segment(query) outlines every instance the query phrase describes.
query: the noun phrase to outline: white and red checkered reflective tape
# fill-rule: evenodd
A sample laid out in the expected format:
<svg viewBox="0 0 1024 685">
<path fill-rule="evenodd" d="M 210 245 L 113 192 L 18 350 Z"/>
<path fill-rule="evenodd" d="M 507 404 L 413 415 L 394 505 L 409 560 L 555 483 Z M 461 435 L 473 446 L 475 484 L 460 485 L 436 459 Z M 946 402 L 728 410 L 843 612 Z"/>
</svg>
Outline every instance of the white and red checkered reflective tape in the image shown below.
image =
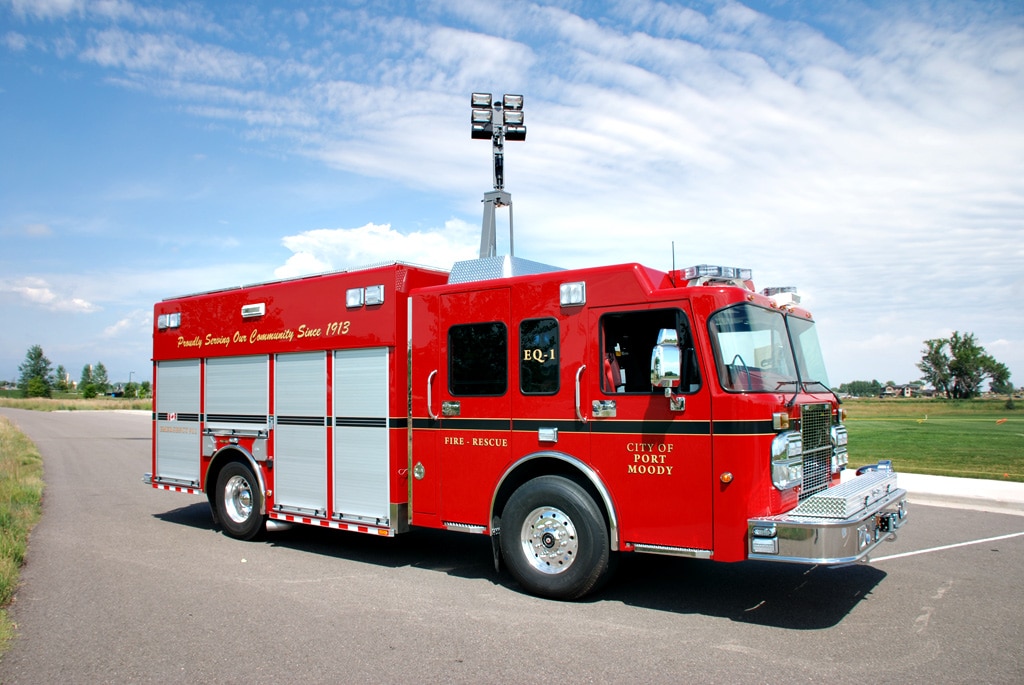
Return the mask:
<svg viewBox="0 0 1024 685">
<path fill-rule="evenodd" d="M 390 537 L 394 537 L 394 531 L 388 528 L 348 523 L 340 521 L 276 512 L 270 512 L 269 517 L 274 520 L 310 525 L 314 525 L 348 531 Z"/>
<path fill-rule="evenodd" d="M 176 492 L 181 492 L 189 494 L 203 494 L 201 490 L 197 488 L 188 487 L 163 484 L 157 483 L 153 483 L 152 486 L 156 489 L 161 489 Z"/>
</svg>

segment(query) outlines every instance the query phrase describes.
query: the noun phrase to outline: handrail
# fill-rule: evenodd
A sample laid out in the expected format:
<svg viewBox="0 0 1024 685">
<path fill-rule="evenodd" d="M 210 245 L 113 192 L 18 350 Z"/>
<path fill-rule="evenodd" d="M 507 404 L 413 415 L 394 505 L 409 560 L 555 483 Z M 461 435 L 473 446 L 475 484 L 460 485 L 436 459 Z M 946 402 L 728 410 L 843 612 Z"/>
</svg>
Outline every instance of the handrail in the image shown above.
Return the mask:
<svg viewBox="0 0 1024 685">
<path fill-rule="evenodd" d="M 439 419 L 439 416 L 434 413 L 432 409 L 432 381 L 438 372 L 435 368 L 429 375 L 427 381 L 426 395 L 427 411 L 430 418 L 435 421 Z"/>
<path fill-rule="evenodd" d="M 575 408 L 577 419 L 581 422 L 586 423 L 588 419 L 583 416 L 581 409 L 581 390 L 580 379 L 583 372 L 586 368 L 585 364 L 578 369 L 576 374 L 575 385 Z"/>
</svg>

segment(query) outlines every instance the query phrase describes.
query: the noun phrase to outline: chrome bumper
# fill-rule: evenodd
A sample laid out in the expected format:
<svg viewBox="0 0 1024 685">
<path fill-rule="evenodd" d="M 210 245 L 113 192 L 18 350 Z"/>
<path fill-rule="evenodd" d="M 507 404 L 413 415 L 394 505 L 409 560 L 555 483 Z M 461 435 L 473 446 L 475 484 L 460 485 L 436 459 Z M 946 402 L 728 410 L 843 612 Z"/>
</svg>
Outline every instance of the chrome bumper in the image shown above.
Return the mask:
<svg viewBox="0 0 1024 685">
<path fill-rule="evenodd" d="M 782 515 L 748 519 L 748 559 L 811 564 L 844 564 L 867 560 L 873 549 L 884 541 L 895 539 L 895 531 L 905 523 L 907 516 L 907 491 L 896 487 L 896 473 L 879 471 L 867 473 L 810 497 L 792 511 Z"/>
</svg>

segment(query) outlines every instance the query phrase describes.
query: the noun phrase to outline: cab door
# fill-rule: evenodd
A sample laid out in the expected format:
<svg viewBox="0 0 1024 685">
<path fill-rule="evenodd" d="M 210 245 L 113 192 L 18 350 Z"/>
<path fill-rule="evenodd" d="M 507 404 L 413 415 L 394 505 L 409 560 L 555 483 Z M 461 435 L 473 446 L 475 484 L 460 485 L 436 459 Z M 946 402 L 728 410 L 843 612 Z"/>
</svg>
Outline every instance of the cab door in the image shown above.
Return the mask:
<svg viewBox="0 0 1024 685">
<path fill-rule="evenodd" d="M 692 317 L 687 302 L 668 305 L 591 310 L 591 330 L 598 331 L 596 355 L 600 372 L 589 376 L 591 404 L 590 424 L 592 451 L 595 461 L 603 464 L 617 504 L 621 541 L 627 545 L 644 544 L 689 549 L 697 556 L 709 555 L 713 545 L 712 513 L 713 495 L 710 391 L 700 369 L 689 328 Z M 675 408 L 663 389 L 651 386 L 651 358 L 661 330 L 678 330 L 682 371 L 680 386 L 672 391 L 677 400 Z"/>
<path fill-rule="evenodd" d="M 413 306 L 413 504 L 414 522 L 460 528 L 489 526 L 489 511 L 494 483 L 509 459 L 511 434 L 510 391 L 512 384 L 510 361 L 509 291 L 507 287 L 467 292 L 441 294 L 435 308 L 426 300 Z M 419 331 L 434 330 L 433 341 Z M 425 350 L 418 349 L 416 340 L 422 340 Z M 419 406 L 427 416 L 421 418 Z"/>
</svg>

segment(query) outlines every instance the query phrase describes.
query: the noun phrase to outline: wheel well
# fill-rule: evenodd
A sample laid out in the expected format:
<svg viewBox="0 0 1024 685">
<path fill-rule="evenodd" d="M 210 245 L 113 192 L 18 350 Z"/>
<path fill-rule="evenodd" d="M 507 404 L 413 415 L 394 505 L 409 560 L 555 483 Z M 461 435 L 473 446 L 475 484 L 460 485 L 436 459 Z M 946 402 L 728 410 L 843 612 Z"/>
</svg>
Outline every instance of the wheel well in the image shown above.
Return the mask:
<svg viewBox="0 0 1024 685">
<path fill-rule="evenodd" d="M 569 461 L 553 456 L 539 456 L 523 462 L 507 474 L 496 492 L 492 509 L 492 518 L 497 520 L 498 526 L 507 503 L 515 491 L 526 482 L 543 475 L 554 475 L 561 476 L 577 484 L 587 492 L 599 508 L 609 531 L 613 551 L 617 546 L 617 531 L 612 524 L 612 518 L 605 498 L 589 477 L 579 468 Z"/>
<path fill-rule="evenodd" d="M 220 473 L 229 463 L 240 463 L 253 470 L 252 459 L 242 450 L 232 447 L 227 447 L 214 455 L 206 472 L 205 487 L 205 493 L 216 518 L 216 504 L 215 500 L 216 488 Z M 262 480 L 258 470 L 254 470 L 258 480 L 262 484 Z"/>
</svg>

